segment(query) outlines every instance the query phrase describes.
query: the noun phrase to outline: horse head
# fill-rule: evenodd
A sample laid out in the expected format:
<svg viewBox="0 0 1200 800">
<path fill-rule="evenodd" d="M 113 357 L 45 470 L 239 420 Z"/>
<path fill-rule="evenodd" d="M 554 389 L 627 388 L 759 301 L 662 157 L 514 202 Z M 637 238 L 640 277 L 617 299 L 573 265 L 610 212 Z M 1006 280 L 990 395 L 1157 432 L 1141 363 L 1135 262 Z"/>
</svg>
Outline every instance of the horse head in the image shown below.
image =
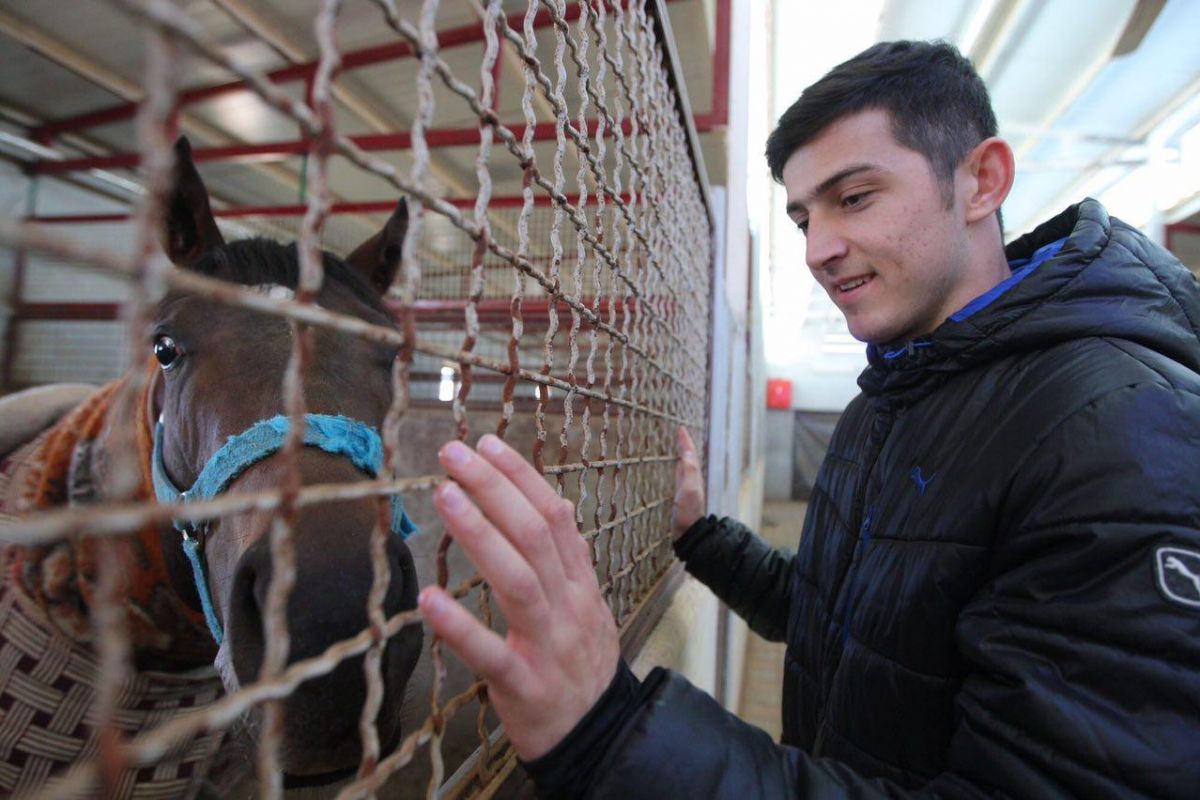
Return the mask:
<svg viewBox="0 0 1200 800">
<path fill-rule="evenodd" d="M 154 322 L 152 351 L 161 368 L 152 399 L 152 417 L 160 420 L 156 432 L 155 481 L 182 491 L 205 484 L 210 492 L 251 492 L 279 486 L 287 469 L 275 450 L 258 451 L 224 470 L 213 466 L 250 440 L 250 451 L 265 437 L 277 446 L 288 428 L 281 387 L 292 347 L 292 329 L 285 319 L 214 301 L 185 291 L 171 291 L 160 301 Z M 173 581 L 181 595 L 197 609 L 203 608 L 220 647 L 217 662 L 228 690 L 257 679 L 265 654 L 263 618 L 272 570 L 268 513 L 249 513 L 211 521 L 200 529 L 163 532 Z M 326 329 L 316 330 L 314 356 L 302 380 L 309 434 L 321 427 L 325 440 L 301 448 L 298 470 L 303 484 L 369 480 L 382 458 L 377 432 L 391 401 L 391 369 L 397 348 Z M 313 656 L 367 627 L 367 596 L 373 581 L 369 539 L 380 513 L 377 498 L 303 506 L 293 530 L 297 582 L 287 607 L 290 662 Z M 176 146 L 176 182 L 165 212 L 164 248 L 177 267 L 275 294 L 295 291 L 299 272 L 297 248 L 258 238 L 225 243 L 212 215 L 208 196 L 183 138 Z M 319 780 L 356 767 L 360 756 L 359 719 L 366 691 L 362 657 L 343 662 L 327 676 L 304 683 L 286 700 L 281 762 L 287 776 Z M 343 261 L 324 252 L 325 281 L 315 300 L 321 307 L 383 326 L 395 326 L 381 299 L 395 274 L 408 222 L 403 199 L 384 227 Z M 386 644 L 382 669 L 386 691 L 377 723 L 384 752 L 399 742 L 402 696 L 421 649 L 421 628 L 412 625 Z M 412 556 L 401 535 L 392 535 L 386 545 L 391 574 L 383 609 L 388 616 L 414 607 L 418 587 Z"/>
</svg>

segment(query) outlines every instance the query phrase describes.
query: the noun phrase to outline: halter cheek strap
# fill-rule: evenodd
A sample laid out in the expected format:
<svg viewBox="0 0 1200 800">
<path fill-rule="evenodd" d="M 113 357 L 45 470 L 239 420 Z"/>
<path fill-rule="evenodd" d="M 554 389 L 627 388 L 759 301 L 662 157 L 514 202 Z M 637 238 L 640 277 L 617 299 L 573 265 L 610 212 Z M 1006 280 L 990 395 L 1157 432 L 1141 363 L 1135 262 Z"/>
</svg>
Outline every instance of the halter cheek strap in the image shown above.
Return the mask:
<svg viewBox="0 0 1200 800">
<path fill-rule="evenodd" d="M 258 422 L 240 434 L 231 437 L 207 462 L 192 487 L 184 491 L 178 489 L 167 475 L 163 459 L 163 423 L 160 418 L 155 428 L 152 462 L 152 476 L 157 499 L 161 504 L 211 499 L 222 493 L 245 471 L 282 448 L 290 428 L 290 419 L 283 415 Z M 377 430 L 361 422 L 342 416 L 307 414 L 303 444 L 349 459 L 361 471 L 372 477 L 379 475 L 383 465 L 383 445 Z M 198 523 L 176 519 L 173 526 L 182 534 L 183 549 L 191 565 L 203 612 L 211 632 L 218 645 L 223 641 L 223 630 L 216 615 L 209 588 L 203 551 L 209 523 L 205 521 Z M 419 531 L 405 512 L 400 495 L 391 496 L 392 517 L 390 530 L 404 539 Z"/>
</svg>

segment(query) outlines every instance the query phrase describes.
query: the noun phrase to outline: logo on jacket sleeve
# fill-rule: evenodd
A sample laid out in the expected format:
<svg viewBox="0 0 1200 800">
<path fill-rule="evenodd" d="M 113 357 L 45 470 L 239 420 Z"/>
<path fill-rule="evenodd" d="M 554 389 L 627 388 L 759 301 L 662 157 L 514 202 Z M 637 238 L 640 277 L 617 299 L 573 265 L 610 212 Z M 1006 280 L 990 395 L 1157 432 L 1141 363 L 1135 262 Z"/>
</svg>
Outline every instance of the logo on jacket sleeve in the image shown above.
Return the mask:
<svg viewBox="0 0 1200 800">
<path fill-rule="evenodd" d="M 1170 600 L 1187 607 L 1200 609 L 1200 552 L 1171 547 L 1161 547 L 1156 552 L 1156 574 L 1159 587 L 1162 593 Z"/>
</svg>

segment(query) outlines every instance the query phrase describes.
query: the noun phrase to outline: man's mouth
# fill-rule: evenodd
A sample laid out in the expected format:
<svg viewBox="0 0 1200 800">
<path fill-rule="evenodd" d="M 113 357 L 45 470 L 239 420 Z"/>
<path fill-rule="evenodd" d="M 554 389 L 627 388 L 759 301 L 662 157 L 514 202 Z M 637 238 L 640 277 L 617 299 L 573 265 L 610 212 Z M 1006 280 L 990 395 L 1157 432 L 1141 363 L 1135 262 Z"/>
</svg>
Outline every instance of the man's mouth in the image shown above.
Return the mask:
<svg viewBox="0 0 1200 800">
<path fill-rule="evenodd" d="M 862 276 L 838 283 L 834 287 L 837 294 L 844 294 L 852 291 L 868 283 L 873 280 L 873 276 Z"/>
</svg>

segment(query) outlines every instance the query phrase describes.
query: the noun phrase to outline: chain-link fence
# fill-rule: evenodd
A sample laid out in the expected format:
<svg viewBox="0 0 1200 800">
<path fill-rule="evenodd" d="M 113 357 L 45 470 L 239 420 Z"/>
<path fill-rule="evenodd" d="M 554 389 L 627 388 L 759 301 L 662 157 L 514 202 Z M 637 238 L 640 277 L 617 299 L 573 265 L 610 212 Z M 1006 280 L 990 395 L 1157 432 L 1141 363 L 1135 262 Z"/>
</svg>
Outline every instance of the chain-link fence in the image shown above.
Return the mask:
<svg viewBox="0 0 1200 800">
<path fill-rule="evenodd" d="M 248 713 L 258 715 L 251 769 L 261 796 L 280 796 L 284 699 L 307 681 L 361 656 L 366 687 L 357 768 L 338 796 L 355 797 L 414 788 L 439 796 L 490 796 L 512 772 L 516 760 L 488 708 L 486 690 L 426 635 L 416 672 L 429 677 L 408 687 L 403 738 L 388 751 L 376 726 L 384 691 L 381 661 L 388 640 L 420 623 L 416 610 L 385 615 L 389 498 L 397 493 L 423 533 L 411 540 L 421 581 L 438 581 L 495 626 L 486 584 L 465 569 L 432 510 L 431 491 L 441 479 L 434 454 L 441 441 L 493 431 L 523 451 L 575 506 L 581 534 L 591 545 L 596 574 L 628 645 L 653 619 L 653 601 L 672 565 L 668 533 L 674 471 L 674 431 L 683 424 L 702 440 L 706 426 L 712 224 L 660 22 L 660 3 L 531 0 L 520 27 L 498 0 L 480 4 L 485 43 L 476 76 L 458 75 L 440 53 L 436 1 L 402 4 L 377 0 L 378 18 L 416 57 L 410 165 L 405 174 L 365 150 L 337 128 L 338 1 L 321 2 L 313 28 L 322 56 L 306 98 L 299 100 L 209 41 L 202 26 L 168 2 L 120 0 L 147 33 L 145 101 L 136 118 L 145 194 L 133 217 L 132 245 L 119 253 L 50 226 L 0 219 L 0 241 L 24 255 L 130 279 L 109 332 L 125 342 L 127 374 L 112 390 L 107 415 L 116 422 L 99 503 L 20 514 L 3 525 L 10 566 L 20 552 L 86 542 L 95 565 L 90 630 L 69 643 L 32 596 L 22 595 L 9 568 L 0 658 L 0 783 L 5 792 L 135 797 L 195 795 L 207 771 L 234 770 L 223 751 Z M 305 417 L 304 378 L 312 360 L 311 332 L 341 330 L 395 349 L 391 403 L 381 427 L 386 468 L 372 480 L 341 484 L 302 483 L 293 464 L 283 485 L 182 504 L 136 503 L 146 454 L 137 411 L 153 379 L 143 368 L 147 327 L 165 290 L 288 319 L 294 334 L 278 406 L 294 423 L 281 453 L 294 462 Z M 307 203 L 302 217 L 236 218 L 248 230 L 298 231 L 299 278 L 294 297 L 282 298 L 169 265 L 154 246 L 172 174 L 172 137 L 183 52 L 190 52 L 242 79 L 266 104 L 293 119 L 310 143 L 305 172 Z M 259 678 L 219 697 L 208 682 L 190 693 L 166 676 L 166 690 L 135 670 L 137 640 L 123 611 L 120 546 L 131 532 L 181 519 L 226 521 L 240 514 L 268 514 L 272 577 L 263 610 L 265 652 Z M 378 501 L 366 629 L 312 657 L 289 661 L 286 610 L 296 577 L 293 530 L 317 503 L 365 496 Z M 334 313 L 315 302 L 325 280 L 318 246 L 344 252 L 331 211 L 329 177 L 331 162 L 372 173 L 409 201 L 401 272 L 385 297 L 395 327 Z M 473 203 L 444 200 L 429 175 L 437 159 L 424 138 L 434 116 L 435 97 L 478 125 Z M 524 71 L 523 121 L 506 124 L 494 112 L 495 68 L 503 51 L 515 54 Z M 520 193 L 494 203 L 493 173 L 516 170 Z M 547 108 L 555 136 L 534 143 Z M 28 370 L 47 356 L 33 347 Z M 550 23 L 535 33 L 539 13 Z"/>
</svg>

